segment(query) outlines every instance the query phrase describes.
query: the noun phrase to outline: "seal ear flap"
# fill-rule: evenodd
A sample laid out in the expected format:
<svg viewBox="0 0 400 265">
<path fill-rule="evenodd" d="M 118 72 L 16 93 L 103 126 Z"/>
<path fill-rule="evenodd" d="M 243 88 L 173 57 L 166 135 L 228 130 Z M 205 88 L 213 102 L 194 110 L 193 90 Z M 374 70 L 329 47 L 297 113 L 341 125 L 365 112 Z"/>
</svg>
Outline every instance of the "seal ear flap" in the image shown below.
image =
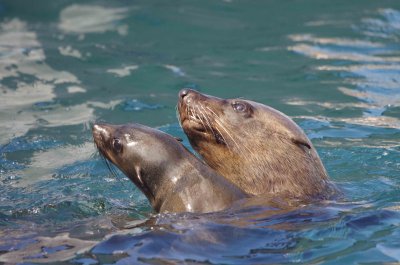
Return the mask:
<svg viewBox="0 0 400 265">
<path fill-rule="evenodd" d="M 176 137 L 174 137 L 177 141 L 182 142 L 183 141 L 182 138 Z"/>
<path fill-rule="evenodd" d="M 140 167 L 136 166 L 133 168 L 135 168 L 135 172 L 138 180 L 142 186 L 144 186 L 143 179 L 142 181 L 141 171 Z"/>
<path fill-rule="evenodd" d="M 305 147 L 309 149 L 310 151 L 311 147 L 310 145 L 306 140 L 295 138 L 290 139 L 292 140 L 292 142 L 301 147 Z"/>
</svg>

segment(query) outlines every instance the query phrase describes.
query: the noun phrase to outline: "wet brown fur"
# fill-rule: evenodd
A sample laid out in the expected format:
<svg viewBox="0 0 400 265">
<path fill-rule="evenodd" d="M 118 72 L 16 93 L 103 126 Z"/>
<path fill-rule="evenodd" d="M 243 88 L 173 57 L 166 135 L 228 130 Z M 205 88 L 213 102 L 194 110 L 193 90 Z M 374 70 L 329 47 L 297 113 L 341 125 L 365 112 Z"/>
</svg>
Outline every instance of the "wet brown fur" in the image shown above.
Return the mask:
<svg viewBox="0 0 400 265">
<path fill-rule="evenodd" d="M 230 180 L 247 193 L 253 195 L 277 194 L 302 200 L 323 199 L 331 198 L 336 192 L 336 188 L 329 181 L 327 173 L 314 147 L 300 127 L 284 114 L 270 107 L 253 101 L 238 99 L 222 99 L 202 94 L 196 91 L 190 90 L 185 97 L 180 97 L 178 108 L 181 125 L 188 137 L 192 146 L 204 159 L 206 163 L 220 174 Z M 232 105 L 238 103 L 246 105 L 246 112 L 235 111 Z"/>
</svg>

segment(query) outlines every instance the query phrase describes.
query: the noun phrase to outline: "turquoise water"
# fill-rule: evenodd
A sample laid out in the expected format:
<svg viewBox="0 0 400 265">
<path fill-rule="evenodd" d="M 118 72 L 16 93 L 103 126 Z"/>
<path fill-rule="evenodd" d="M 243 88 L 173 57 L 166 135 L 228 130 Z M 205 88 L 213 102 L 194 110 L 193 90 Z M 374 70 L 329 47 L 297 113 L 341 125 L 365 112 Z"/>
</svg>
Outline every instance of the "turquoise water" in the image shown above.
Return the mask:
<svg viewBox="0 0 400 265">
<path fill-rule="evenodd" d="M 281 263 L 368 264 L 400 262 L 400 1 L 337 0 L 333 1 L 302 0 L 288 1 L 124 1 L 49 1 L 0 0 L 0 262 L 80 264 L 112 263 L 127 264 L 260 264 Z M 144 196 L 119 172 L 111 173 L 98 155 L 91 138 L 90 125 L 96 120 L 118 123 L 137 122 L 158 128 L 186 140 L 175 115 L 177 92 L 184 86 L 194 87 L 205 93 L 223 97 L 243 97 L 267 104 L 288 114 L 303 128 L 315 145 L 333 181 L 343 190 L 346 200 L 306 206 L 288 213 L 257 207 L 205 215 L 166 215 L 151 219 L 152 212 Z M 153 222 L 128 230 L 121 227 L 149 219 Z M 40 248 L 43 240 L 54 243 L 50 247 Z M 70 238 L 80 239 L 79 244 Z"/>
</svg>

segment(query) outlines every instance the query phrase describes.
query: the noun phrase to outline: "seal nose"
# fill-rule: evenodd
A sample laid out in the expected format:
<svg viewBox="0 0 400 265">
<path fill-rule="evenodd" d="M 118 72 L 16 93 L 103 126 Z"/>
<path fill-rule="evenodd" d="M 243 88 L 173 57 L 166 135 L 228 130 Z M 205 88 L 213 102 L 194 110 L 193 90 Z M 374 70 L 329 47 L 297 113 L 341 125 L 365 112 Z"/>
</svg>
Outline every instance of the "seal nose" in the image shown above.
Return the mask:
<svg viewBox="0 0 400 265">
<path fill-rule="evenodd" d="M 190 90 L 185 88 L 181 90 L 180 89 L 179 96 L 179 97 L 183 99 L 184 97 L 188 95 L 189 91 Z"/>
<path fill-rule="evenodd" d="M 101 124 L 94 124 L 92 129 L 92 133 L 95 141 L 105 140 L 109 138 L 110 136 L 109 127 L 108 129 L 107 125 Z"/>
<path fill-rule="evenodd" d="M 94 124 L 93 127 L 93 132 L 97 132 L 96 133 L 101 131 L 102 129 L 101 125 L 97 124 Z"/>
</svg>

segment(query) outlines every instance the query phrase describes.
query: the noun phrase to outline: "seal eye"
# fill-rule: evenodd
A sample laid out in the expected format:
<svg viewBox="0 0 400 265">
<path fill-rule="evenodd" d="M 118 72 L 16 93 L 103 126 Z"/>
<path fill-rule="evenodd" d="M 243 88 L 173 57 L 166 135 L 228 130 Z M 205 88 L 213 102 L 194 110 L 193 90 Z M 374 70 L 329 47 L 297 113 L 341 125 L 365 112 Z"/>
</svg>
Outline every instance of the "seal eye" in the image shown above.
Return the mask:
<svg viewBox="0 0 400 265">
<path fill-rule="evenodd" d="M 232 103 L 232 105 L 233 109 L 237 112 L 244 112 L 248 109 L 247 108 L 246 104 L 245 104 L 241 102 L 236 102 Z"/>
<path fill-rule="evenodd" d="M 115 138 L 112 143 L 114 150 L 119 153 L 120 152 L 122 151 L 123 146 L 120 140 L 120 139 Z"/>
</svg>

